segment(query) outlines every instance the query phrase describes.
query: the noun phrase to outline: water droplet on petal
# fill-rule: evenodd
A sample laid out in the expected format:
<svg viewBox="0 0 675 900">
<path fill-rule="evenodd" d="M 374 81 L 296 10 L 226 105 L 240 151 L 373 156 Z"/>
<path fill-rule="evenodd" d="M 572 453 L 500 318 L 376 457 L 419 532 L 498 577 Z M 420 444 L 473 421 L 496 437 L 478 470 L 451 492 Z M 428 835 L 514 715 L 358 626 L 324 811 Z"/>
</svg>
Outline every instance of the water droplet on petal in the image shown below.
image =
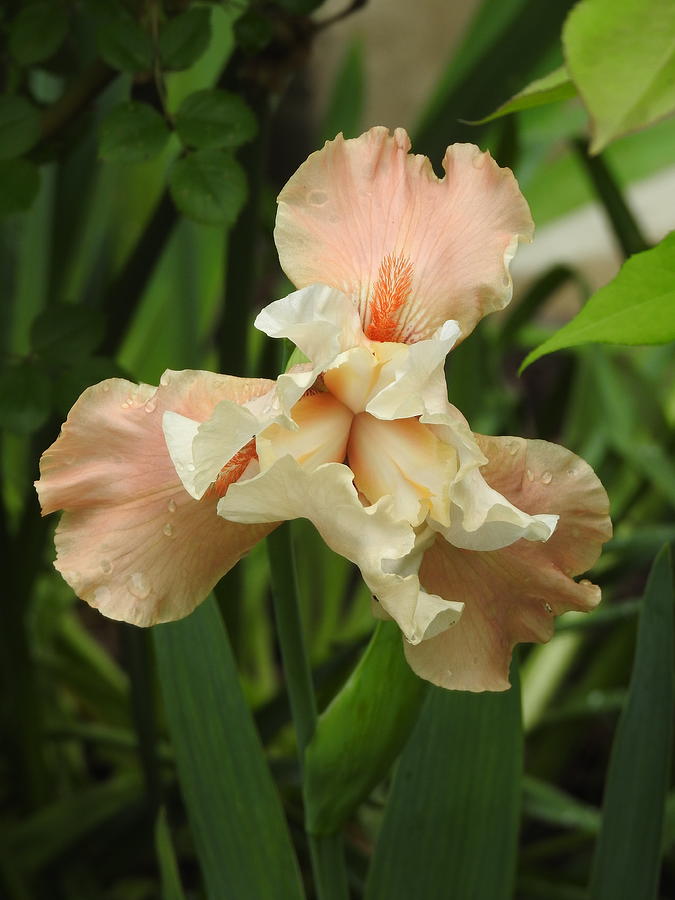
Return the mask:
<svg viewBox="0 0 675 900">
<path fill-rule="evenodd" d="M 144 408 L 147 413 L 152 413 L 156 409 L 157 403 L 156 399 L 154 397 L 149 400 L 145 404 Z"/>
<path fill-rule="evenodd" d="M 105 559 L 101 561 L 101 569 L 104 574 L 110 574 L 113 569 L 113 565 L 111 561 Z"/>
<path fill-rule="evenodd" d="M 509 453 L 511 456 L 515 456 L 517 454 L 518 450 L 518 444 L 514 442 L 514 443 L 510 444 L 509 449 Z"/>
<path fill-rule="evenodd" d="M 567 474 L 569 477 L 573 477 L 577 475 L 577 468 L 573 467 L 567 470 Z"/>
<path fill-rule="evenodd" d="M 127 409 L 130 407 L 130 403 L 128 401 L 124 401 L 121 405 L 122 410 L 123 409 Z"/>
<path fill-rule="evenodd" d="M 108 382 L 103 382 L 102 385 L 102 391 L 107 393 L 110 389 L 110 386 Z"/>
<path fill-rule="evenodd" d="M 553 609 L 551 605 L 547 602 L 544 603 L 544 608 L 545 610 L 549 615 L 553 615 Z"/>
<path fill-rule="evenodd" d="M 128 589 L 131 594 L 138 599 L 143 600 L 147 598 L 151 591 L 151 586 L 145 575 L 141 572 L 136 572 L 129 577 L 128 582 Z"/>
<path fill-rule="evenodd" d="M 168 522 L 163 526 L 163 532 L 165 535 L 169 537 L 173 535 L 174 529 L 172 524 Z"/>
<path fill-rule="evenodd" d="M 325 204 L 328 200 L 328 195 L 324 191 L 318 190 L 313 190 L 308 193 L 307 200 L 310 205 L 317 206 L 321 206 Z"/>
<path fill-rule="evenodd" d="M 186 467 L 189 472 L 194 472 L 195 470 L 195 466 L 193 463 L 189 463 Z"/>
<path fill-rule="evenodd" d="M 593 584 L 589 579 L 582 579 L 577 583 L 580 585 L 586 587 L 591 586 L 592 588 Z"/>
<path fill-rule="evenodd" d="M 171 514 L 175 512 L 177 507 L 176 503 L 172 498 L 168 503 L 168 510 Z"/>
<path fill-rule="evenodd" d="M 526 472 L 527 479 L 531 482 L 534 480 L 534 473 L 529 468 Z"/>
<path fill-rule="evenodd" d="M 112 594 L 110 588 L 104 585 L 101 585 L 96 588 L 94 592 L 94 605 L 101 605 L 106 603 L 110 601 Z"/>
<path fill-rule="evenodd" d="M 166 372 L 164 373 L 163 373 L 160 379 L 160 385 L 162 386 L 166 386 L 170 383 L 171 379 L 171 375 Z"/>
<path fill-rule="evenodd" d="M 550 484 L 552 480 L 552 473 L 547 471 L 543 473 L 541 479 L 544 484 Z"/>
</svg>

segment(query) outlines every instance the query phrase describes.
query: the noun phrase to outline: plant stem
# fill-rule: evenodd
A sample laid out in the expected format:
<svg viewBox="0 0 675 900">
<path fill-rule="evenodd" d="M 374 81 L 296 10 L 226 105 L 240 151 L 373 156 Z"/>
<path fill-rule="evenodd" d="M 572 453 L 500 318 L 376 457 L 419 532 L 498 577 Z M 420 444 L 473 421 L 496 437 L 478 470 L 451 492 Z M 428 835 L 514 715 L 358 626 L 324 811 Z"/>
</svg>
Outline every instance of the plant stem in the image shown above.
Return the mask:
<svg viewBox="0 0 675 900">
<path fill-rule="evenodd" d="M 296 730 L 300 768 L 304 768 L 305 750 L 314 732 L 317 721 L 317 711 L 311 672 L 303 631 L 290 523 L 284 523 L 267 537 L 267 541 L 278 635 L 292 715 Z M 341 835 L 321 836 L 307 834 L 318 900 L 348 900 L 347 879 L 343 855 Z"/>
</svg>

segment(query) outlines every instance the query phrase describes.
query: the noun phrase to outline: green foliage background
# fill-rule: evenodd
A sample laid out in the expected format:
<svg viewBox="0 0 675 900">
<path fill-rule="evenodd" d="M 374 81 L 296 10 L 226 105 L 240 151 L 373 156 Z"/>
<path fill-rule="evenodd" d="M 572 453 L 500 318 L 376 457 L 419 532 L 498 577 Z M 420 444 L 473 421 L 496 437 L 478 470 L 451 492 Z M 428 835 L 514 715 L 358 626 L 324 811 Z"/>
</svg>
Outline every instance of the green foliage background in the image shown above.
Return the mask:
<svg viewBox="0 0 675 900">
<path fill-rule="evenodd" d="M 604 603 L 592 615 L 564 615 L 550 645 L 520 648 L 507 694 L 475 695 L 443 692 L 419 681 L 403 663 L 398 635 L 387 622 L 374 629 L 368 593 L 348 563 L 332 554 L 303 521 L 253 551 L 189 619 L 143 632 L 89 611 L 52 570 L 54 521 L 41 519 L 32 486 L 38 460 L 81 390 L 113 374 L 157 384 L 164 368 L 204 368 L 274 377 L 282 365 L 278 350 L 250 325 L 261 305 L 288 292 L 271 239 L 277 191 L 306 155 L 339 130 L 352 137 L 366 127 L 363 49 L 348 45 L 328 103 L 314 119 L 296 98 L 316 32 L 332 23 L 316 0 L 9 0 L 0 12 L 2 93 L 0 97 L 0 426 L 0 549 L 4 581 L 0 713 L 0 894 L 12 900 L 227 900 L 385 898 L 389 900 L 638 900 L 675 896 L 675 799 L 672 756 L 673 676 L 672 564 L 666 547 L 675 537 L 675 314 L 673 234 L 650 249 L 625 197 L 627 185 L 674 162 L 675 9 L 668 0 L 501 0 L 485 0 L 419 117 L 413 147 L 437 163 L 450 141 L 475 141 L 516 172 L 539 226 L 595 198 L 602 204 L 627 263 L 615 280 L 592 297 L 574 268 L 554 266 L 498 321 L 488 320 L 448 358 L 448 393 L 477 431 L 556 439 L 594 465 L 610 494 L 615 535 L 591 575 L 603 588 Z M 580 316 L 553 335 L 537 316 L 554 292 L 574 284 L 584 305 Z"/>
</svg>

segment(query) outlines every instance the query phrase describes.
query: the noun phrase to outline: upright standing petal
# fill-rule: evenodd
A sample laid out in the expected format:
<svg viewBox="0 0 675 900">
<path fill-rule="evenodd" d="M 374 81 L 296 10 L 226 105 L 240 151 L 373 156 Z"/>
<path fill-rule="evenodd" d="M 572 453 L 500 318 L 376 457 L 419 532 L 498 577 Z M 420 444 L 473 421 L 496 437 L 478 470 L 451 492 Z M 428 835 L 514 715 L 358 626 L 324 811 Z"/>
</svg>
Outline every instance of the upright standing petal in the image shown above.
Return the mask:
<svg viewBox="0 0 675 900">
<path fill-rule="evenodd" d="M 206 419 L 222 399 L 241 403 L 268 388 L 267 382 L 211 374 L 205 371 L 166 372 L 158 389 L 113 378 L 86 390 L 72 409 L 57 441 L 42 455 L 40 480 L 36 484 L 44 514 L 61 509 L 66 510 L 56 531 L 56 567 L 79 596 L 108 616 L 143 626 L 184 617 L 203 600 L 221 576 L 274 526 L 244 526 L 224 521 L 216 515 L 217 498 L 196 501 L 184 490 L 167 450 L 162 429 L 162 415 L 167 407 L 197 420 Z"/>
<path fill-rule="evenodd" d="M 521 641 L 546 642 L 553 633 L 553 616 L 571 609 L 588 611 L 601 599 L 599 589 L 588 581 L 574 582 L 573 576 L 584 572 L 596 562 L 602 545 L 611 535 L 608 498 L 590 466 L 567 450 L 551 443 L 513 438 L 478 437 L 489 463 L 484 472 L 487 481 L 521 508 L 559 514 L 558 528 L 546 543 L 531 543 L 523 540 L 503 549 L 479 553 L 453 547 L 439 537 L 427 553 L 419 573 L 424 587 L 450 600 L 465 602 L 462 618 L 453 628 L 417 646 L 405 645 L 409 665 L 422 677 L 446 688 L 475 691 L 507 689 L 512 646 Z"/>
<path fill-rule="evenodd" d="M 397 129 L 392 137 L 386 128 L 376 127 L 355 139 L 345 140 L 341 135 L 310 156 L 280 192 L 275 237 L 283 269 L 299 289 L 316 282 L 327 284 L 351 296 L 359 311 L 366 336 L 378 340 L 412 343 L 428 337 L 447 320 L 457 320 L 465 338 L 481 317 L 508 304 L 513 291 L 508 267 L 520 239 L 530 240 L 534 229 L 529 209 L 510 170 L 500 168 L 488 154 L 467 143 L 448 146 L 443 162 L 446 177 L 438 179 L 427 157 L 409 154 L 410 142 L 405 130 Z"/>
</svg>

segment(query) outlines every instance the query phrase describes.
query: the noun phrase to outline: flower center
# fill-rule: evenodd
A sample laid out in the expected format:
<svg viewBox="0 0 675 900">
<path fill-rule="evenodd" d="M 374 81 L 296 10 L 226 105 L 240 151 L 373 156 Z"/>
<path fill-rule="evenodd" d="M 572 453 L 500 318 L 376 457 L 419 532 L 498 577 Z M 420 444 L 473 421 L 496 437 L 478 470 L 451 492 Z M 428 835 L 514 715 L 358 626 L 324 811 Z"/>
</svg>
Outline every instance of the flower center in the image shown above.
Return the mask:
<svg viewBox="0 0 675 900">
<path fill-rule="evenodd" d="M 401 255 L 388 254 L 381 262 L 369 307 L 370 320 L 363 331 L 370 340 L 385 342 L 396 341 L 398 328 L 398 313 L 410 295 L 413 275 L 413 265 L 409 258 Z"/>
<path fill-rule="evenodd" d="M 220 498 L 224 497 L 230 485 L 239 479 L 243 474 L 252 460 L 257 459 L 256 441 L 254 437 L 232 457 L 223 467 L 205 493 L 204 498 Z"/>
</svg>

